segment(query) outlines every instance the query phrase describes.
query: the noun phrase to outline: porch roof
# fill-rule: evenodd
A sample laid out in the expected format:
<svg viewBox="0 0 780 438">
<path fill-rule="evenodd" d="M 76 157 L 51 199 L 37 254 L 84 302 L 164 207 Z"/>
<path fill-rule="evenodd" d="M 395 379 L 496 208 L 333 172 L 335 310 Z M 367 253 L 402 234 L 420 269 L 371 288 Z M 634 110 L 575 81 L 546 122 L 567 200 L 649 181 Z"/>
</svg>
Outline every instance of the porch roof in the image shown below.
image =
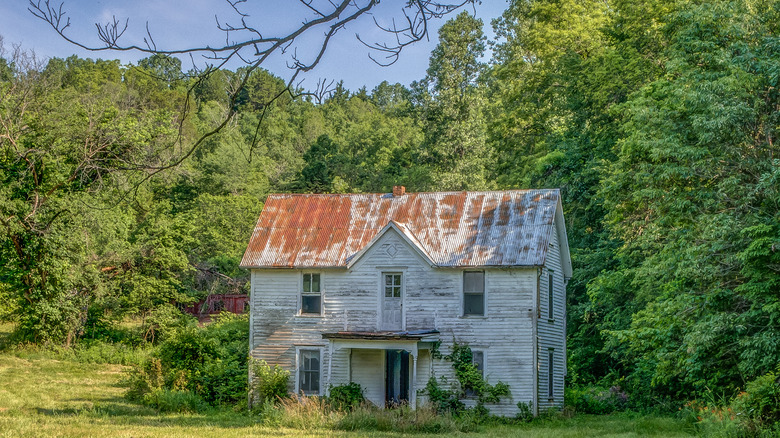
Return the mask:
<svg viewBox="0 0 780 438">
<path fill-rule="evenodd" d="M 434 341 L 438 339 L 439 331 L 434 329 L 428 329 L 426 330 L 402 331 L 343 331 L 328 333 L 322 333 L 322 338 L 332 340 L 374 340 L 378 341 L 397 340 L 424 341 Z"/>
</svg>

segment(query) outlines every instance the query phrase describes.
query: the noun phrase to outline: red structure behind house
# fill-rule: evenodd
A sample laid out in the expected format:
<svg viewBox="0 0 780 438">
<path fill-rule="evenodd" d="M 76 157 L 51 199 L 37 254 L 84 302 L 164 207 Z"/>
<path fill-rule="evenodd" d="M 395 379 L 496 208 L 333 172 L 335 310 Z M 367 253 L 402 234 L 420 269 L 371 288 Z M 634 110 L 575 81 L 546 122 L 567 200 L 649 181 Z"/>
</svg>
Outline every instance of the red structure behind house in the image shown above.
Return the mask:
<svg viewBox="0 0 780 438">
<path fill-rule="evenodd" d="M 211 294 L 204 300 L 195 303 L 182 310 L 198 317 L 202 317 L 219 313 L 225 311 L 237 314 L 248 313 L 249 307 L 248 295 L 244 294 Z"/>
</svg>

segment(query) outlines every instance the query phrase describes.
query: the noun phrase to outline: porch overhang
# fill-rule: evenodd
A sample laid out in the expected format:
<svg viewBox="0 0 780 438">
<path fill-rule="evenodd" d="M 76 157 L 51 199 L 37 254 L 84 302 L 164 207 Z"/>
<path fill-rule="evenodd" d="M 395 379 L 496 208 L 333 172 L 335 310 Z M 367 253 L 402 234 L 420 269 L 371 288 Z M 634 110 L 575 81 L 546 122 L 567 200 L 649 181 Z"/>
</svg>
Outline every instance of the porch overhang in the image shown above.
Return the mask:
<svg viewBox="0 0 780 438">
<path fill-rule="evenodd" d="M 358 340 L 381 341 L 405 341 L 428 342 L 434 342 L 438 340 L 439 331 L 433 329 L 428 330 L 404 331 L 342 331 L 322 334 L 322 339 L 337 340 Z"/>
<path fill-rule="evenodd" d="M 415 385 L 417 377 L 417 361 L 420 350 L 433 350 L 439 339 L 439 332 L 433 328 L 429 330 L 403 331 L 345 331 L 326 333 L 322 333 L 322 338 L 328 340 L 329 357 L 333 358 L 335 350 L 350 349 L 395 350 L 403 350 L 408 352 L 412 361 L 411 368 L 412 373 L 409 391 L 411 408 L 416 408 L 417 389 Z M 332 365 L 332 358 L 328 363 L 327 377 L 328 387 L 331 387 Z"/>
<path fill-rule="evenodd" d="M 353 349 L 405 350 L 416 356 L 419 350 L 430 350 L 439 339 L 439 332 L 432 329 L 430 330 L 404 331 L 344 331 L 328 333 L 323 333 L 322 338 L 328 340 L 330 348 L 335 350 L 344 348 Z"/>
</svg>

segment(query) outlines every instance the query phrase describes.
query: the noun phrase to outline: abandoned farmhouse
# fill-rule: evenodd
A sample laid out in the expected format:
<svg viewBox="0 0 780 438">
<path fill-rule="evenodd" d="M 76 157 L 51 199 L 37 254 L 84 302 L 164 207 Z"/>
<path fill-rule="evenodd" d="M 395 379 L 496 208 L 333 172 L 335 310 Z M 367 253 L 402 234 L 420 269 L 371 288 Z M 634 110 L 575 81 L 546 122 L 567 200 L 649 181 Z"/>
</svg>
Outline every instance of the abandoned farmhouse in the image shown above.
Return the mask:
<svg viewBox="0 0 780 438">
<path fill-rule="evenodd" d="M 427 401 L 423 390 L 432 376 L 455 381 L 452 364 L 433 353 L 448 354 L 454 342 L 470 346 L 475 364 L 489 384 L 508 383 L 511 395 L 488 407 L 493 414 L 513 416 L 518 412 L 517 402 L 531 403 L 535 412 L 562 407 L 566 366 L 566 284 L 572 272 L 559 189 L 470 192 L 408 193 L 399 185 L 389 194 L 275 195 L 268 196 L 241 264 L 251 271 L 250 356 L 291 371 L 291 392 L 324 396 L 332 386 L 355 382 L 362 386 L 365 398 L 378 406 L 405 401 L 415 408 Z"/>
</svg>

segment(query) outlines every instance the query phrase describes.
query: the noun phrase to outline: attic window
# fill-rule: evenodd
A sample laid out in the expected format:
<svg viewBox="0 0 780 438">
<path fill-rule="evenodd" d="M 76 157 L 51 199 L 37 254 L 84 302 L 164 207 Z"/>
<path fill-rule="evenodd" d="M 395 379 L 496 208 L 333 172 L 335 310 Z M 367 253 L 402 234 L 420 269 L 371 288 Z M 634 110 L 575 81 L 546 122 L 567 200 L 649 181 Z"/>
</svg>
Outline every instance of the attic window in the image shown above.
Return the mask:
<svg viewBox="0 0 780 438">
<path fill-rule="evenodd" d="M 301 314 L 312 314 L 321 315 L 321 287 L 320 274 L 316 273 L 304 273 L 301 297 Z"/>
</svg>

